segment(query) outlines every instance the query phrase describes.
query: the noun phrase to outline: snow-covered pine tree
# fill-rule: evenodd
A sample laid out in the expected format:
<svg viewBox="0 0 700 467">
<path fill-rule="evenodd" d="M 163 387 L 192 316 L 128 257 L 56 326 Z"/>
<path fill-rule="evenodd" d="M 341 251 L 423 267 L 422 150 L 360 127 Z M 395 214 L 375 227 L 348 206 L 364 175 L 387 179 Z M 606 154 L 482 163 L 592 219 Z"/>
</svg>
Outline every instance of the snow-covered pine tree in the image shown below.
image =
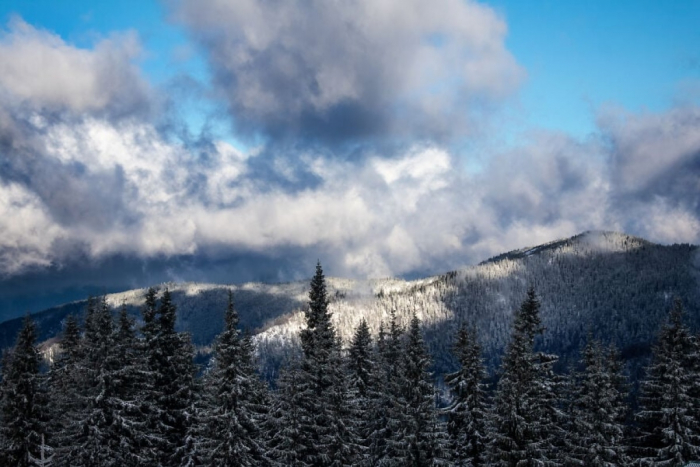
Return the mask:
<svg viewBox="0 0 700 467">
<path fill-rule="evenodd" d="M 190 406 L 186 411 L 186 415 L 188 419 L 188 427 L 183 446 L 179 467 L 195 467 L 204 466 L 208 464 L 207 460 L 210 453 L 209 450 L 210 443 L 207 437 L 206 425 L 205 420 L 211 405 L 209 398 L 205 396 L 206 374 L 202 377 L 193 380 L 193 396 Z"/>
<path fill-rule="evenodd" d="M 366 320 L 362 319 L 355 332 L 348 353 L 348 367 L 350 374 L 350 385 L 356 393 L 357 397 L 366 398 L 371 389 L 374 384 L 374 364 L 372 352 L 372 338 Z"/>
<path fill-rule="evenodd" d="M 502 361 L 501 375 L 497 388 L 492 416 L 494 431 L 489 450 L 492 465 L 504 467 L 535 467 L 560 465 L 557 460 L 558 452 L 553 447 L 555 436 L 563 434 L 558 432 L 554 419 L 557 414 L 556 399 L 556 384 L 551 370 L 555 357 L 534 352 L 535 337 L 543 332 L 539 316 L 539 303 L 533 288 L 530 288 L 525 299 L 515 316 L 511 338 Z"/>
<path fill-rule="evenodd" d="M 59 342 L 60 348 L 48 372 L 49 402 L 49 407 L 51 414 L 51 429 L 53 443 L 56 448 L 70 445 L 69 439 L 70 415 L 75 413 L 78 407 L 81 381 L 82 347 L 79 324 L 74 315 L 68 315 L 64 323 L 62 335 Z M 60 457 L 57 455 L 55 466 Z"/>
<path fill-rule="evenodd" d="M 144 313 L 144 326 L 142 330 L 146 344 L 146 356 L 148 364 L 148 371 L 152 378 L 149 404 L 152 416 L 148 424 L 157 430 L 152 436 L 161 436 L 162 444 L 158 448 L 160 465 L 165 466 L 177 466 L 185 455 L 185 450 L 189 423 L 188 410 L 192 407 L 194 380 L 196 370 L 193 362 L 194 350 L 189 337 L 186 333 L 175 332 L 176 309 L 168 289 L 164 289 L 156 315 L 153 314 L 155 293 L 148 291 Z"/>
<path fill-rule="evenodd" d="M 376 369 L 375 353 L 373 347 L 371 335 L 367 322 L 363 319 L 355 331 L 348 353 L 348 358 L 349 392 L 352 414 L 355 423 L 353 428 L 357 436 L 362 449 L 357 455 L 364 461 L 370 446 L 371 425 L 376 414 L 372 413 L 372 400 L 378 397 L 377 391 L 379 390 Z"/>
<path fill-rule="evenodd" d="M 137 466 L 151 463 L 154 458 L 154 451 L 157 442 L 148 431 L 148 406 L 144 403 L 142 389 L 147 387 L 147 379 L 148 373 L 146 359 L 136 335 L 134 319 L 129 316 L 124 305 L 120 311 L 117 324 L 114 330 L 114 348 L 109 352 L 106 364 L 107 369 L 112 373 L 111 377 L 114 394 L 111 403 L 114 408 L 114 421 L 111 431 L 113 437 L 119 439 L 118 452 L 117 458 L 123 466 Z"/>
<path fill-rule="evenodd" d="M 583 367 L 581 372 L 571 372 L 571 384 L 573 399 L 570 410 L 570 427 L 566 450 L 564 450 L 566 465 L 590 467 L 624 467 L 630 464 L 626 454 L 624 439 L 624 421 L 626 414 L 625 397 L 621 390 L 622 376 L 613 350 L 606 351 L 600 342 L 589 337 L 589 341 L 583 351 L 581 363 Z"/>
<path fill-rule="evenodd" d="M 483 383 L 486 373 L 475 329 L 471 329 L 463 324 L 458 331 L 455 340 L 453 351 L 460 365 L 457 371 L 445 376 L 445 382 L 450 390 L 452 400 L 449 405 L 444 411 L 447 417 L 447 430 L 449 438 L 449 445 L 450 461 L 454 466 L 473 467 L 480 467 L 486 465 L 486 453 L 488 441 L 487 425 L 488 411 L 486 400 L 486 395 Z"/>
<path fill-rule="evenodd" d="M 333 466 L 352 465 L 355 460 L 358 444 L 352 425 L 351 414 L 346 395 L 347 387 L 339 340 L 336 335 L 328 308 L 329 303 L 324 274 L 319 261 L 316 266 L 316 272 L 310 283 L 309 300 L 309 307 L 305 314 L 306 326 L 300 333 L 303 355 L 301 369 L 307 381 L 300 390 L 306 393 L 300 400 L 312 401 L 312 405 L 303 408 L 311 421 L 310 428 L 314 431 L 308 435 L 314 440 L 315 450 L 305 462 L 320 466 Z"/>
<path fill-rule="evenodd" d="M 698 421 L 694 417 L 695 402 L 690 395 L 693 386 L 696 382 L 692 369 L 691 359 L 695 354 L 689 329 L 683 324 L 683 307 L 680 300 L 675 300 L 668 319 L 668 323 L 663 326 L 653 352 L 652 360 L 646 371 L 647 375 L 641 385 L 640 408 L 637 416 L 640 426 L 640 434 L 637 445 L 640 449 L 636 457 L 640 465 L 669 466 L 682 466 L 700 456 L 700 442 Z"/>
<path fill-rule="evenodd" d="M 404 413 L 406 424 L 401 441 L 404 446 L 402 450 L 408 455 L 404 465 L 416 467 L 436 465 L 446 465 L 445 458 L 445 438 L 442 426 L 438 422 L 438 415 L 436 405 L 436 394 L 431 375 L 428 370 L 431 363 L 423 338 L 420 326 L 420 321 L 414 313 L 407 333 L 403 355 L 403 375 Z"/>
<path fill-rule="evenodd" d="M 40 457 L 41 453 L 42 438 L 46 435 L 48 411 L 44 377 L 40 374 L 40 354 L 36 346 L 36 325 L 28 314 L 25 318 L 14 348 L 3 357 L 2 380 L 0 384 L 0 465 L 23 467 L 31 466 L 31 457 Z"/>
<path fill-rule="evenodd" d="M 205 409 L 200 418 L 204 426 L 204 449 L 207 461 L 212 465 L 227 467 L 261 466 L 267 464 L 266 449 L 260 429 L 264 422 L 263 415 L 260 410 L 261 402 L 266 399 L 253 365 L 252 349 L 238 328 L 239 321 L 238 314 L 234 306 L 232 292 L 229 290 L 228 303 L 225 316 L 225 330 L 218 336 L 214 349 L 214 366 L 205 378 Z"/>
<path fill-rule="evenodd" d="M 73 410 L 65 414 L 68 424 L 65 437 L 59 447 L 58 456 L 59 465 L 82 466 L 99 465 L 109 457 L 109 449 L 104 444 L 103 431 L 111 420 L 111 415 L 104 405 L 106 395 L 101 392 L 109 387 L 109 382 L 105 376 L 105 363 L 108 351 L 113 345 L 113 326 L 110 314 L 104 302 L 90 297 L 85 315 L 84 336 L 81 342 L 78 385 Z"/>
<path fill-rule="evenodd" d="M 142 454 L 148 438 L 144 431 L 145 423 L 139 402 L 140 358 L 136 350 L 136 340 L 132 321 L 123 309 L 121 313 L 119 325 L 115 327 L 111 311 L 103 298 L 91 305 L 86 321 L 86 330 L 81 353 L 83 357 L 80 366 L 81 376 L 79 390 L 76 394 L 79 403 L 67 416 L 70 424 L 67 429 L 66 446 L 57 451 L 58 461 L 66 465 L 77 466 L 120 466 L 129 467 L 142 465 L 150 460 Z"/>
<path fill-rule="evenodd" d="M 292 362 L 281 370 L 277 383 L 277 389 L 273 395 L 269 414 L 265 426 L 269 457 L 279 466 L 302 467 L 311 466 L 317 449 L 314 437 L 314 421 L 308 411 L 308 406 L 314 402 L 306 388 L 305 376 L 300 367 L 300 362 Z"/>
<path fill-rule="evenodd" d="M 404 411 L 405 401 L 403 397 L 404 380 L 403 361 L 401 357 L 403 334 L 403 329 L 398 325 L 395 313 L 392 309 L 388 333 L 381 323 L 377 341 L 377 378 L 378 390 L 371 394 L 370 407 L 373 415 L 368 428 L 369 436 L 368 440 L 369 448 L 365 456 L 367 465 L 398 466 L 404 465 L 408 458 L 403 439 L 406 420 Z"/>
</svg>

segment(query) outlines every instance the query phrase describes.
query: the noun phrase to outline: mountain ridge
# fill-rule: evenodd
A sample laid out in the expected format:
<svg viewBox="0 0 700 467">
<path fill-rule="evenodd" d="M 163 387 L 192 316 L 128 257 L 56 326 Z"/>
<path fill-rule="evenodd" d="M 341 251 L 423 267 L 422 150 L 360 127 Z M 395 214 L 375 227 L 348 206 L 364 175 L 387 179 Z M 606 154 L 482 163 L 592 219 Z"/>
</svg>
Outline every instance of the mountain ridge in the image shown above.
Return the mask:
<svg viewBox="0 0 700 467">
<path fill-rule="evenodd" d="M 414 280 L 390 279 L 355 280 L 329 277 L 328 282 L 333 322 L 340 336 L 347 342 L 361 319 L 367 320 L 372 333 L 376 335 L 382 322 L 386 323 L 392 310 L 396 312 L 399 323 L 406 326 L 414 313 L 422 320 L 427 342 L 434 356 L 436 369 L 442 371 L 452 367 L 448 338 L 462 321 L 477 327 L 488 363 L 495 365 L 507 340 L 513 312 L 520 304 L 529 285 L 534 286 L 542 303 L 542 320 L 548 331 L 539 343 L 543 349 L 560 353 L 564 364 L 571 363 L 589 331 L 615 345 L 632 360 L 645 357 L 673 296 L 682 298 L 688 310 L 688 320 L 695 330 L 700 326 L 700 276 L 697 245 L 658 245 L 637 237 L 610 231 L 588 231 L 572 237 L 507 252 L 475 265 L 438 275 Z M 160 290 L 168 287 L 178 308 L 178 329 L 191 332 L 195 345 L 207 347 L 222 328 L 226 293 L 233 290 L 242 325 L 252 332 L 263 360 L 263 371 L 273 377 L 282 356 L 295 346 L 298 331 L 303 325 L 303 311 L 307 301 L 308 281 L 299 281 L 277 284 L 250 283 L 235 285 L 196 283 L 165 283 L 158 286 Z M 45 340 L 58 334 L 63 319 L 70 313 L 81 314 L 84 300 L 49 309 L 34 315 L 42 332 L 40 337 Z M 138 318 L 146 289 L 136 289 L 105 296 L 108 304 L 115 309 L 124 306 Z M 12 345 L 20 319 L 0 323 L 0 346 Z"/>
</svg>

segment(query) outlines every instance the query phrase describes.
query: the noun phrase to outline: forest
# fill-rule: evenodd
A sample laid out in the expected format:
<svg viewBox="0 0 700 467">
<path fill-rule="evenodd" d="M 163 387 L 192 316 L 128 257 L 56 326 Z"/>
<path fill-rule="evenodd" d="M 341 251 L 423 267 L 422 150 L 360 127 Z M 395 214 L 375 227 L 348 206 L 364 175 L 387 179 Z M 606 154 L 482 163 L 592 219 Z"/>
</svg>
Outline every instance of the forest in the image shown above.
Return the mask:
<svg viewBox="0 0 700 467">
<path fill-rule="evenodd" d="M 700 457 L 700 341 L 685 323 L 683 302 L 674 301 L 657 336 L 650 359 L 634 391 L 616 345 L 596 339 L 590 331 L 578 362 L 564 371 L 557 369 L 558 355 L 540 351 L 547 332 L 541 323 L 538 290 L 530 286 L 515 311 L 493 384 L 488 377 L 479 331 L 466 319 L 453 335 L 446 335 L 458 368 L 448 374 L 436 375 L 416 310 L 406 327 L 395 317 L 406 310 L 392 310 L 386 322 L 381 322 L 375 339 L 365 319 L 360 321 L 346 345 L 332 323 L 326 280 L 319 262 L 309 287 L 308 303 L 298 337 L 302 351 L 289 353 L 272 384 L 260 376 L 254 338 L 241 331 L 233 293 L 228 293 L 224 329 L 215 340 L 211 359 L 203 367 L 195 364 L 195 348 L 188 333 L 175 330 L 176 308 L 167 289 L 159 296 L 154 288 L 147 291 L 139 326 L 124 307 L 115 317 L 104 299 L 90 299 L 83 320 L 70 316 L 64 320 L 58 350 L 46 364 L 37 345 L 37 325 L 27 315 L 12 349 L 3 354 L 0 390 L 0 466 L 423 466 L 681 466 Z"/>
</svg>

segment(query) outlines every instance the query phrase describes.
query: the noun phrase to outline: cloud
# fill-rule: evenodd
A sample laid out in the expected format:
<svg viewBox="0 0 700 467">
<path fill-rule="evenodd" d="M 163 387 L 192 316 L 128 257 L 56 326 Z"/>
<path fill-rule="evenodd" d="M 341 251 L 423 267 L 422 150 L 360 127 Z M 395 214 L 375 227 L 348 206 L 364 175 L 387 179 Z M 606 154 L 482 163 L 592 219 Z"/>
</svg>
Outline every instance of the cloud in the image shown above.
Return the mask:
<svg viewBox="0 0 700 467">
<path fill-rule="evenodd" d="M 661 241 L 679 241 L 696 242 L 700 241 L 698 226 L 700 215 L 700 116 L 700 106 L 683 105 L 663 113 L 649 113 L 633 114 L 617 109 L 604 109 L 599 119 L 599 125 L 609 147 L 611 182 L 614 189 L 610 196 L 611 210 L 620 220 L 621 228 L 639 233 Z"/>
<path fill-rule="evenodd" d="M 216 89 L 227 103 L 236 129 L 244 133 L 260 133 L 273 139 L 286 138 L 338 143 L 359 139 L 397 137 L 442 140 L 476 131 L 493 107 L 514 92 L 524 77 L 524 71 L 505 48 L 506 24 L 491 8 L 471 1 L 443 0 L 436 2 L 385 0 L 361 0 L 349 2 L 301 1 L 284 2 L 251 0 L 231 2 L 216 0 L 184 0 L 173 3 L 176 16 L 188 29 L 207 54 Z"/>
<path fill-rule="evenodd" d="M 209 52 L 217 89 L 229 105 L 236 125 L 283 139 L 246 151 L 207 136 L 181 140 L 163 130 L 156 89 L 150 89 L 134 64 L 138 40 L 130 35 L 114 36 L 85 50 L 15 19 L 0 43 L 0 137 L 0 272 L 5 284 L 17 284 L 17 277 L 43 277 L 37 271 L 89 280 L 125 284 L 118 272 L 99 272 L 99 267 L 113 268 L 140 283 L 171 278 L 205 280 L 287 280 L 305 276 L 318 258 L 331 274 L 358 277 L 439 273 L 473 263 L 504 251 L 593 229 L 615 229 L 664 242 L 700 242 L 700 121 L 700 108 L 688 105 L 660 113 L 633 114 L 604 108 L 598 121 L 599 131 L 585 141 L 549 131 L 534 131 L 518 147 L 482 155 L 482 170 L 467 173 L 451 139 L 464 123 L 515 89 L 523 73 L 503 47 L 505 24 L 489 9 L 474 3 L 445 1 L 441 8 L 385 2 L 351 2 L 332 9 L 320 3 L 198 2 L 199 10 L 186 0 L 178 5 L 192 31 Z M 49 64 L 57 70 L 51 81 L 42 65 Z M 357 139 L 350 157 L 345 143 Z M 317 83 L 307 89 L 300 86 L 305 80 Z M 396 35 L 384 31 L 396 22 Z M 247 86 L 259 76 L 258 88 Z"/>
<path fill-rule="evenodd" d="M 290 155 L 280 154 L 280 163 L 267 159 L 271 155 L 254 151 L 244 153 L 221 140 L 194 150 L 180 143 L 167 140 L 152 124 L 141 121 L 112 121 L 94 118 L 75 122 L 41 122 L 34 145 L 44 151 L 27 166 L 27 182 L 6 181 L 3 189 L 12 191 L 6 220 L 17 216 L 29 220 L 2 244 L 4 274 L 16 273 L 24 266 L 67 263 L 73 255 L 96 262 L 118 254 L 147 259 L 199 254 L 212 259 L 251 255 L 273 258 L 291 255 L 311 261 L 321 257 L 334 274 L 361 277 L 444 271 L 479 261 L 509 249 L 572 235 L 588 229 L 618 229 L 660 241 L 698 241 L 698 214 L 692 193 L 659 190 L 651 199 L 630 189 L 618 176 L 632 155 L 609 143 L 632 131 L 623 125 L 582 143 L 561 133 L 537 132 L 523 146 L 493 156 L 480 173 L 463 173 L 458 158 L 447 149 L 433 144 L 415 144 L 390 156 L 370 153 L 358 159 L 343 160 L 308 150 Z M 697 172 L 685 173 L 692 157 L 678 165 L 678 157 L 654 163 L 657 173 L 678 178 L 697 176 Z M 316 180 L 307 186 L 284 182 L 299 177 Z M 37 237 L 19 235 L 24 231 L 37 232 Z M 265 164 L 268 171 L 259 171 L 258 164 Z M 676 119 L 671 111 L 665 118 Z"/>
<path fill-rule="evenodd" d="M 138 40 L 132 32 L 99 41 L 92 50 L 80 49 L 67 44 L 58 36 L 46 31 L 37 29 L 16 17 L 10 21 L 8 30 L 0 32 L 0 95 L 6 104 L 27 105 L 35 110 L 85 112 L 107 112 L 115 115 L 132 113 L 147 102 L 148 86 L 140 77 L 138 70 L 132 62 L 139 54 Z"/>
<path fill-rule="evenodd" d="M 31 267 L 45 267 L 50 265 L 51 249 L 55 240 L 65 233 L 53 222 L 38 197 L 20 185 L 13 183 L 4 183 L 0 181 L 0 240 L 0 274 L 12 274 L 21 272 Z"/>
<path fill-rule="evenodd" d="M 599 120 L 601 128 L 609 139 L 615 181 L 621 193 L 670 196 L 677 188 L 682 196 L 688 192 L 688 188 L 697 187 L 700 175 L 700 108 L 696 106 L 683 106 L 661 114 L 631 114 L 621 110 L 609 109 L 603 112 Z"/>
</svg>

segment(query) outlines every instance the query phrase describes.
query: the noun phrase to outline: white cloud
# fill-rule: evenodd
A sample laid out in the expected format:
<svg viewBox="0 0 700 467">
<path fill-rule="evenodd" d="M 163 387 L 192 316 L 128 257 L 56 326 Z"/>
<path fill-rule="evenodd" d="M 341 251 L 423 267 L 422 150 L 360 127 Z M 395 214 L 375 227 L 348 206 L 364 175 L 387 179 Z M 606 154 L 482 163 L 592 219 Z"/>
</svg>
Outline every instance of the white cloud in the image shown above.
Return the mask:
<svg viewBox="0 0 700 467">
<path fill-rule="evenodd" d="M 148 92 L 148 86 L 140 77 L 137 69 L 131 62 L 139 53 L 138 41 L 134 34 L 126 34 L 101 41 L 92 50 L 73 47 L 52 33 L 34 28 L 19 18 L 10 21 L 8 30 L 0 33 L 0 99 L 16 104 L 28 104 L 35 108 L 53 110 L 68 110 L 76 112 L 112 111 L 125 112 L 142 105 Z"/>
<path fill-rule="evenodd" d="M 19 272 L 31 267 L 50 265 L 51 251 L 54 241 L 65 233 L 61 228 L 53 223 L 41 202 L 35 195 L 17 183 L 4 183 L 0 181 L 0 277 Z"/>
</svg>

